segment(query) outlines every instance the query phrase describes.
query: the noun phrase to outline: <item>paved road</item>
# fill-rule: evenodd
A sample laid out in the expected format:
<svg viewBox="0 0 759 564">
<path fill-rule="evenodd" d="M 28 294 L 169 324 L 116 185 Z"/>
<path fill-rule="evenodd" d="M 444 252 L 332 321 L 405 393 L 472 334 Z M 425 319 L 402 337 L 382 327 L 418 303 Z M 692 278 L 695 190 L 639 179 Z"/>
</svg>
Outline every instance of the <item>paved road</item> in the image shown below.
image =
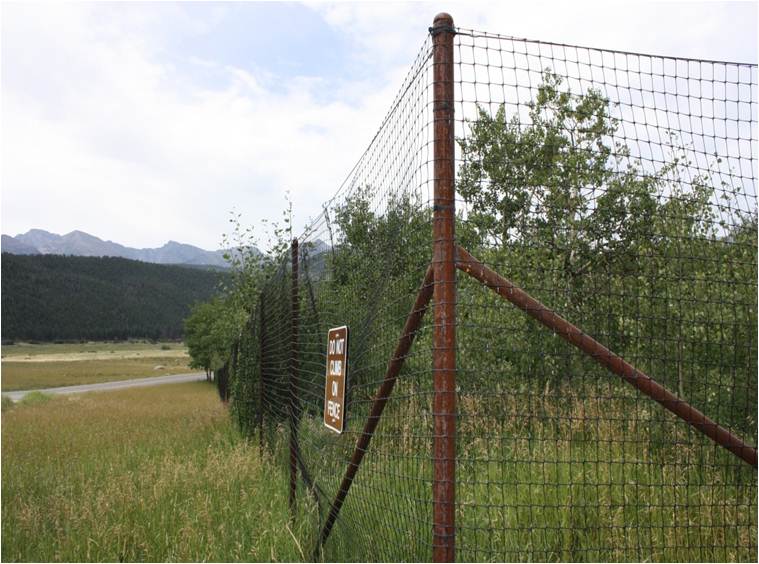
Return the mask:
<svg viewBox="0 0 759 564">
<path fill-rule="evenodd" d="M 151 386 L 164 384 L 200 381 L 205 379 L 205 373 L 200 373 L 182 374 L 117 381 L 107 382 L 95 384 L 79 385 L 35 390 L 28 390 L 8 392 L 3 392 L 2 395 L 15 401 L 19 400 L 32 391 L 39 391 L 48 394 L 65 394 L 80 393 L 98 391 L 107 391 L 133 387 Z"/>
</svg>

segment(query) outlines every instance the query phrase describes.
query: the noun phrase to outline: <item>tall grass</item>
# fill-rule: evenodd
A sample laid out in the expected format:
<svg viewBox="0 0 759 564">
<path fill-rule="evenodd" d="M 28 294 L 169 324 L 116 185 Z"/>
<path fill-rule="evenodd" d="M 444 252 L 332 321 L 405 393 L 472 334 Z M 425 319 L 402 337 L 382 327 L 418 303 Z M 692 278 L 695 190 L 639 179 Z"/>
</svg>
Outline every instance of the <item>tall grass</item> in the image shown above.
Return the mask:
<svg viewBox="0 0 759 564">
<path fill-rule="evenodd" d="M 302 452 L 321 489 L 321 516 L 313 496 L 299 483 L 297 517 L 289 517 L 287 493 L 287 426 L 267 427 L 268 448 L 260 458 L 258 448 L 240 437 L 211 385 L 196 383 L 51 399 L 44 403 L 16 405 L 2 414 L 2 560 L 7 561 L 298 561 L 311 559 L 320 524 L 335 494 L 363 418 L 355 412 L 352 432 L 340 439 L 324 430 L 318 418 L 308 414 L 301 420 Z M 680 423 L 646 415 L 631 398 L 594 404 L 567 389 L 541 397 L 535 395 L 529 411 L 513 391 L 484 396 L 471 392 L 461 394 L 457 470 L 457 560 L 756 561 L 756 472 L 727 453 L 695 439 Z M 332 561 L 427 560 L 431 557 L 431 395 L 407 393 L 390 402 L 322 557 Z M 656 427 L 671 433 L 657 444 Z"/>
<path fill-rule="evenodd" d="M 288 522 L 285 478 L 238 435 L 211 385 L 196 383 L 53 399 L 43 404 L 19 405 L 2 414 L 2 561 L 252 561 L 301 560 L 303 556 L 295 540 L 311 534 Z"/>
<path fill-rule="evenodd" d="M 611 398 L 592 398 L 567 386 L 560 389 L 530 390 L 529 398 L 511 389 L 459 392 L 456 483 L 457 561 L 725 561 L 754 562 L 757 558 L 757 472 L 646 399 L 641 400 L 632 390 Z M 401 393 L 390 401 L 323 554 L 328 561 L 423 561 L 431 559 L 432 408 L 430 394 L 415 393 L 401 382 Z M 336 492 L 355 441 L 332 438 L 316 418 L 309 415 L 300 421 L 301 448 L 306 464 L 326 495 L 322 517 Z M 268 436 L 285 468 L 287 448 L 285 427 Z M 354 434 L 366 417 L 353 413 Z M 301 487 L 299 502 L 310 503 L 309 494 Z"/>
</svg>

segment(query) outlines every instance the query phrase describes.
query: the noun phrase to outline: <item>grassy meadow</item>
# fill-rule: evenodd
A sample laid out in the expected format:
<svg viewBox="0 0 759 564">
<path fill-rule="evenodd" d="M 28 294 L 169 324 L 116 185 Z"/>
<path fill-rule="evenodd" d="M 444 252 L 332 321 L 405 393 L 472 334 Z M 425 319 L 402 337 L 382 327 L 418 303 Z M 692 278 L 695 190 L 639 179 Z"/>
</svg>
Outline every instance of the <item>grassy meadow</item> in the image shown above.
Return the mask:
<svg viewBox="0 0 759 564">
<path fill-rule="evenodd" d="M 242 437 L 212 386 L 202 382 L 62 397 L 33 394 L 18 403 L 2 402 L 2 561 L 299 561 L 311 559 L 319 517 L 303 484 L 299 484 L 298 518 L 289 520 L 287 500 L 287 433 L 283 425 L 268 428 L 269 443 L 276 459 Z M 472 412 L 488 415 L 487 408 L 517 414 L 520 407 L 505 395 L 497 401 L 462 395 L 457 483 L 458 560 L 493 561 L 534 559 L 576 561 L 756 561 L 756 474 L 719 450 L 697 447 L 682 458 L 687 429 L 676 446 L 668 441 L 652 449 L 651 439 L 636 441 L 642 421 L 580 411 L 601 408 L 566 394 L 564 407 L 582 415 L 566 426 L 556 424 L 558 414 L 530 421 L 518 417 L 474 419 Z M 407 424 L 415 414 L 429 414 L 430 406 L 415 396 L 390 404 L 324 554 L 329 561 L 430 559 L 430 434 Z M 301 421 L 302 450 L 330 500 L 362 420 L 339 442 L 309 415 Z M 635 405 L 622 403 L 605 407 L 615 415 Z M 482 441 L 482 430 L 489 436 L 513 438 Z"/>
<path fill-rule="evenodd" d="M 50 397 L 3 407 L 2 422 L 2 561 L 302 561 L 304 549 L 294 539 L 302 539 L 311 534 L 288 521 L 285 475 L 280 473 L 237 433 L 213 386 L 202 382 L 64 397 Z"/>
<path fill-rule="evenodd" d="M 2 346 L 2 391 L 10 391 L 96 383 L 136 378 L 192 372 L 186 347 L 181 343 L 115 342 L 89 342 L 89 343 L 41 344 L 20 343 Z"/>
</svg>

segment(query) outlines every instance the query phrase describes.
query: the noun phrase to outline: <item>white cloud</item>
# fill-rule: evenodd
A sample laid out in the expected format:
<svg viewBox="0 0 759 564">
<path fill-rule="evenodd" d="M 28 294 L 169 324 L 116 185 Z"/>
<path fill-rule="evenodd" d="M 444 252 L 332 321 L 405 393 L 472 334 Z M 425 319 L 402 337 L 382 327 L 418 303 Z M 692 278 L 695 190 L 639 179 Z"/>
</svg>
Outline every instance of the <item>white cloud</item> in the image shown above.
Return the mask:
<svg viewBox="0 0 759 564">
<path fill-rule="evenodd" d="M 735 7 L 721 4 L 499 3 L 488 4 L 351 3 L 311 5 L 337 33 L 346 35 L 355 49 L 350 55 L 365 70 L 361 77 L 329 82 L 314 72 L 281 85 L 268 70 L 243 69 L 223 61 L 201 59 L 173 51 L 167 37 L 172 34 L 201 35 L 223 20 L 224 4 L 205 18 L 194 17 L 192 8 L 167 4 L 72 4 L 51 6 L 3 5 L 2 169 L 2 231 L 13 234 L 35 226 L 63 233 L 77 228 L 132 246 L 156 246 L 170 238 L 214 248 L 227 228 L 227 213 L 234 208 L 255 225 L 263 218 L 279 218 L 285 189 L 292 191 L 298 222 L 318 213 L 321 203 L 332 195 L 374 135 L 423 40 L 434 13 L 442 7 L 455 15 L 457 24 L 515 35 L 622 49 L 661 52 L 684 56 L 755 60 L 756 6 L 740 6 L 740 15 L 752 10 L 755 18 L 736 18 Z"/>
<path fill-rule="evenodd" d="M 442 11 L 452 14 L 457 26 L 517 37 L 619 50 L 650 52 L 655 54 L 697 58 L 757 62 L 757 6 L 756 2 L 692 1 L 591 0 L 574 2 L 552 1 L 510 2 L 363 2 L 315 3 L 312 7 L 322 13 L 328 22 L 343 32 L 351 35 L 368 56 L 380 61 L 391 60 L 403 55 L 410 62 L 409 49 L 419 45 L 435 14 Z"/>
<path fill-rule="evenodd" d="M 354 107 L 340 102 L 317 102 L 318 79 L 294 79 L 277 93 L 266 90 L 249 71 L 207 61 L 217 79 L 214 88 L 200 87 L 161 57 L 160 47 L 131 28 L 119 29 L 109 20 L 103 21 L 85 5 L 75 5 L 54 14 L 15 5 L 4 25 L 12 31 L 4 45 L 3 104 L 3 231 L 13 233 L 35 226 L 61 232 L 78 228 L 131 245 L 159 245 L 169 237 L 213 248 L 226 228 L 227 213 L 234 208 L 252 223 L 264 217 L 279 217 L 285 189 L 289 189 L 302 218 L 319 210 L 318 203 L 329 197 L 372 134 L 393 91 L 392 84 Z"/>
</svg>

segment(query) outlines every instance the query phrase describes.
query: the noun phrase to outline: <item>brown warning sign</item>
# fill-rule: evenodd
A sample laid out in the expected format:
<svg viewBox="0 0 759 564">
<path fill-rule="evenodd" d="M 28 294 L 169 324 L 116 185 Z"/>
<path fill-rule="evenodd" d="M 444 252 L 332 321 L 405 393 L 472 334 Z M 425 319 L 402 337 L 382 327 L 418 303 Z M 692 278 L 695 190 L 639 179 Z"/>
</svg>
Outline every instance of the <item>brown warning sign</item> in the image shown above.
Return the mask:
<svg viewBox="0 0 759 564">
<path fill-rule="evenodd" d="M 324 416 L 324 425 L 338 433 L 343 433 L 345 418 L 345 397 L 348 353 L 348 326 L 343 326 L 336 328 L 330 329 L 328 333 L 327 363 L 325 385 Z"/>
</svg>

